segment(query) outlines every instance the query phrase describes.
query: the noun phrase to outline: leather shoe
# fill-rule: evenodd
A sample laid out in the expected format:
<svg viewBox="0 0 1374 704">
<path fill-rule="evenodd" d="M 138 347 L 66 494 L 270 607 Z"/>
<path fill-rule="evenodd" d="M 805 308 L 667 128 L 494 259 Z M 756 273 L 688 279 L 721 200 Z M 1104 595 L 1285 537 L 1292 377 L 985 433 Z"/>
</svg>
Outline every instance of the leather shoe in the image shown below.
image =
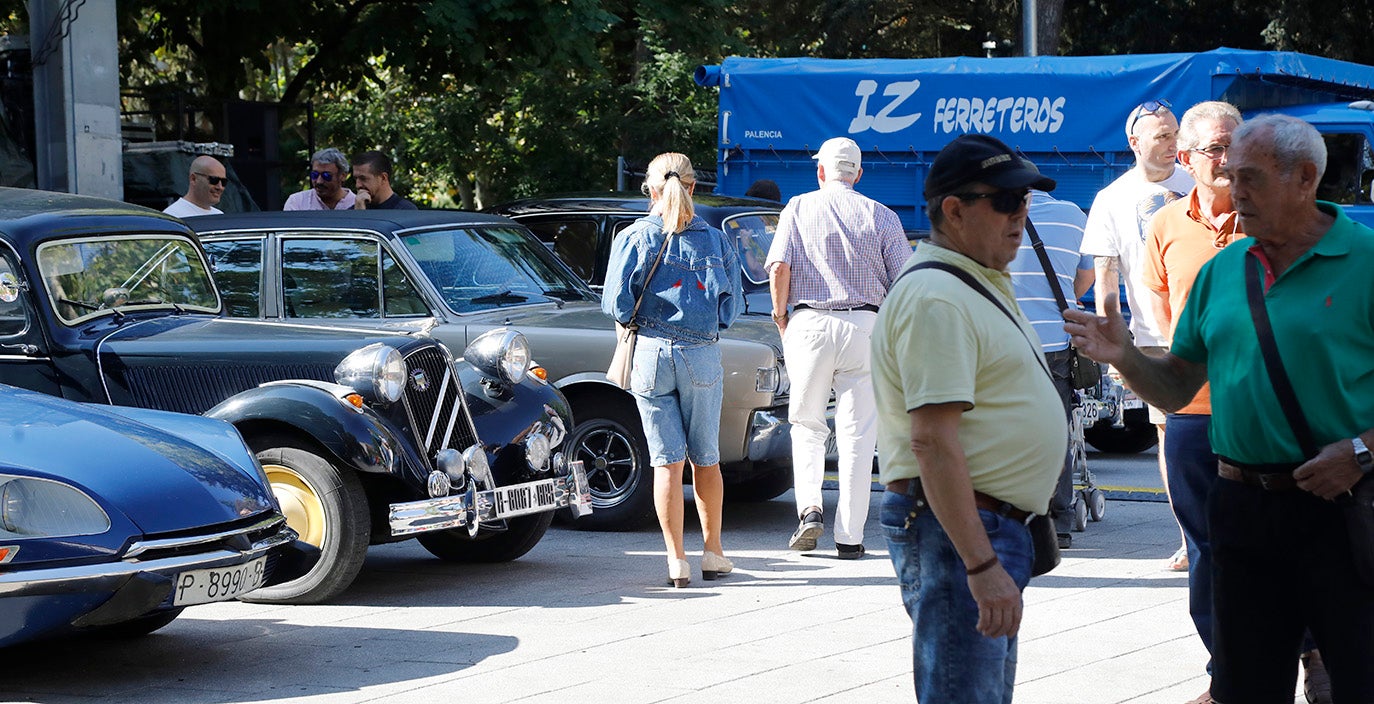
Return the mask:
<svg viewBox="0 0 1374 704">
<path fill-rule="evenodd" d="M 861 544 L 853 544 L 855 545 L 836 543 L 837 553 L 838 559 L 851 560 L 859 559 L 865 555 L 865 547 Z"/>
<path fill-rule="evenodd" d="M 686 560 L 677 559 L 673 557 L 668 557 L 668 585 L 677 588 L 686 587 L 690 582 L 690 566 Z"/>
<path fill-rule="evenodd" d="M 1321 658 L 1320 653 L 1316 648 L 1301 654 L 1300 659 L 1304 673 L 1304 694 L 1309 704 L 1331 704 L 1332 700 L 1330 679 Z"/>
<path fill-rule="evenodd" d="M 704 550 L 701 564 L 703 579 L 710 581 L 729 574 L 733 569 L 733 563 L 722 555 L 714 552 Z"/>
<path fill-rule="evenodd" d="M 798 527 L 789 540 L 789 549 L 799 551 L 815 550 L 817 543 L 817 539 L 824 530 L 824 525 L 821 510 L 816 507 L 810 507 L 803 513 Z"/>
</svg>

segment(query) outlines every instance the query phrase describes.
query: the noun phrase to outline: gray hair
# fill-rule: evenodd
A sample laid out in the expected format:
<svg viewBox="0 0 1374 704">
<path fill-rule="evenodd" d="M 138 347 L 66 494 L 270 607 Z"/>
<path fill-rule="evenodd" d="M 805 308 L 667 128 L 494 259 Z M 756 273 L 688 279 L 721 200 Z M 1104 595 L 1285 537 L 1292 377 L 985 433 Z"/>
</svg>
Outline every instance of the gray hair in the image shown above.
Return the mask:
<svg viewBox="0 0 1374 704">
<path fill-rule="evenodd" d="M 1204 120 L 1218 122 L 1230 119 L 1236 127 L 1243 123 L 1243 119 L 1238 109 L 1231 104 L 1223 101 L 1206 101 L 1197 104 L 1188 109 L 1181 118 L 1178 136 L 1178 151 L 1187 151 L 1200 146 L 1197 131 L 1197 123 Z"/>
<path fill-rule="evenodd" d="M 1325 171 L 1327 159 L 1327 149 L 1321 134 L 1310 124 L 1301 119 L 1287 115 L 1265 114 L 1244 123 L 1233 134 L 1233 143 L 1237 144 L 1250 139 L 1261 139 L 1267 129 L 1268 142 L 1275 160 L 1286 174 L 1290 174 L 1305 163 L 1313 163 L 1317 169 L 1317 180 L 1321 178 Z"/>
<path fill-rule="evenodd" d="M 349 173 L 350 168 L 349 161 L 345 155 L 337 148 L 329 147 L 320 150 L 314 153 L 311 158 L 311 163 L 318 163 L 333 164 L 338 167 L 341 174 Z"/>
</svg>

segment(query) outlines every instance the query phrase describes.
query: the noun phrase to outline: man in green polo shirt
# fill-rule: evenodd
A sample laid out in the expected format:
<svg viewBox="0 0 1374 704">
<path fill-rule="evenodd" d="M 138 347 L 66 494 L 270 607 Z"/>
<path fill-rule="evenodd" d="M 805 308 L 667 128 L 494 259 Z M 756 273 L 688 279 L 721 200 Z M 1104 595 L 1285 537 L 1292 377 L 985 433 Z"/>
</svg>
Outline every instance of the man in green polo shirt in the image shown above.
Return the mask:
<svg viewBox="0 0 1374 704">
<path fill-rule="evenodd" d="M 1169 355 L 1151 360 L 1130 345 L 1119 315 L 1104 319 L 1069 311 L 1066 328 L 1082 352 L 1115 366 L 1147 402 L 1171 410 L 1187 405 L 1204 380 L 1211 383 L 1213 411 L 1210 440 L 1219 459 L 1219 480 L 1208 505 L 1213 560 L 1214 657 L 1213 698 L 1224 703 L 1290 702 L 1297 673 L 1296 654 L 1305 629 L 1310 629 L 1329 672 L 1334 702 L 1374 702 L 1374 588 L 1358 579 L 1340 505 L 1334 502 L 1374 469 L 1368 445 L 1374 444 L 1374 282 L 1374 230 L 1352 222 L 1339 206 L 1314 200 L 1327 158 L 1323 139 L 1313 127 L 1296 118 L 1267 115 L 1246 122 L 1234 132 L 1225 171 L 1231 178 L 1234 205 L 1247 238 L 1230 245 L 1202 268 L 1179 319 Z M 1246 295 L 1247 268 L 1257 275 L 1278 351 L 1317 449 L 1305 453 L 1279 402 L 1262 354 Z"/>
<path fill-rule="evenodd" d="M 880 311 L 873 334 L 872 372 L 878 411 L 880 478 L 887 488 L 881 503 L 880 522 L 913 626 L 913 677 L 918 701 L 1002 704 L 1012 699 L 1022 592 L 1030 577 L 1033 553 L 1026 521 L 1029 514 L 1045 514 L 1060 473 L 1067 444 L 1067 421 L 1033 328 L 1018 307 L 1007 267 L 1018 254 L 1031 187 L 1048 192 L 1056 185 L 998 140 L 981 134 L 955 137 L 934 159 L 924 189 L 934 234 L 917 249 Z M 953 271 L 909 269 L 924 262 L 953 267 Z"/>
</svg>

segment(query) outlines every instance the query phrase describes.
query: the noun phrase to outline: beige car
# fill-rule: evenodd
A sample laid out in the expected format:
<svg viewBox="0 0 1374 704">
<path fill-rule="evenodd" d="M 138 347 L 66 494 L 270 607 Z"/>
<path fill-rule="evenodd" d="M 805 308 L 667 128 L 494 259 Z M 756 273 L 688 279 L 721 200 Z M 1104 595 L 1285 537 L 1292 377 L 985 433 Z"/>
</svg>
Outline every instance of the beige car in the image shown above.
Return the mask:
<svg viewBox="0 0 1374 704">
<path fill-rule="evenodd" d="M 571 402 L 575 423 L 563 447 L 572 460 L 583 460 L 591 486 L 594 511 L 576 522 L 580 527 L 621 528 L 643 524 L 653 515 L 652 474 L 640 420 L 631 396 L 604 377 L 615 343 L 612 322 L 601 313 L 598 295 L 522 225 L 499 216 L 452 211 L 352 211 L 344 212 L 264 212 L 190 218 L 211 260 L 229 315 L 314 325 L 347 324 L 425 330 L 452 349 L 463 349 L 481 333 L 500 327 L 516 328 L 528 338 L 535 362 Z M 789 427 L 786 420 L 788 382 L 776 329 L 766 313 L 745 315 L 721 337 L 725 379 L 720 445 L 728 499 L 765 500 L 791 488 Z"/>
</svg>

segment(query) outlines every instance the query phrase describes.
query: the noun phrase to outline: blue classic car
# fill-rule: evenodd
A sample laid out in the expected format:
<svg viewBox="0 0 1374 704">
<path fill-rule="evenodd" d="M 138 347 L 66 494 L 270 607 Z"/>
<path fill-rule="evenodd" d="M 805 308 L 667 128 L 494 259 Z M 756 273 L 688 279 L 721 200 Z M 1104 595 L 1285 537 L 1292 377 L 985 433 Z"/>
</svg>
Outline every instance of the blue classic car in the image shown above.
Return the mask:
<svg viewBox="0 0 1374 704">
<path fill-rule="evenodd" d="M 223 421 L 167 412 L 80 404 L 0 385 L 0 647 L 39 637 L 72 632 L 104 632 L 141 636 L 173 621 L 186 606 L 231 599 L 305 575 L 318 558 L 318 549 L 297 539 L 272 496 L 265 474 L 236 431 Z"/>
<path fill-rule="evenodd" d="M 540 376 L 524 336 L 503 326 L 466 342 L 461 360 L 422 329 L 408 332 L 227 319 L 203 249 L 182 221 L 147 209 L 99 199 L 16 189 L 0 189 L 0 382 L 79 401 L 202 414 L 232 422 L 262 463 L 291 526 L 322 553 L 317 565 L 300 579 L 255 591 L 250 599 L 302 603 L 325 601 L 349 586 L 361 568 L 368 545 L 416 537 L 434 555 L 450 561 L 506 561 L 522 556 L 544 535 L 556 509 L 590 505 L 584 472 L 557 452 L 573 421 L 566 398 Z M 301 271 L 303 279 L 330 275 L 318 266 Z"/>
</svg>

